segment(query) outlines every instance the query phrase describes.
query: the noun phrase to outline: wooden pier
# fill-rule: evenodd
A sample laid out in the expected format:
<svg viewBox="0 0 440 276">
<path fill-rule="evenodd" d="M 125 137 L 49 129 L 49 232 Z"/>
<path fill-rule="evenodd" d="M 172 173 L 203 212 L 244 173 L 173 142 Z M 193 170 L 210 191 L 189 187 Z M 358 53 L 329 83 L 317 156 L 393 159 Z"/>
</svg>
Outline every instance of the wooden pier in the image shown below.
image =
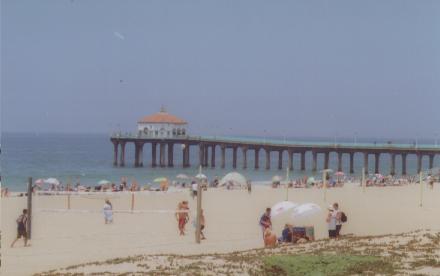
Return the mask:
<svg viewBox="0 0 440 276">
<path fill-rule="evenodd" d="M 337 171 L 343 171 L 343 155 L 349 155 L 349 173 L 354 173 L 354 155 L 358 153 L 363 154 L 363 166 L 368 173 L 369 157 L 374 158 L 374 173 L 380 173 L 380 159 L 382 155 L 390 154 L 390 172 L 393 176 L 396 172 L 396 156 L 401 155 L 401 175 L 407 175 L 407 155 L 413 155 L 417 156 L 417 172 L 422 170 L 422 159 L 425 157 L 429 158 L 429 169 L 433 168 L 435 157 L 440 154 L 440 147 L 432 145 L 398 144 L 385 143 L 349 143 L 295 142 L 287 142 L 263 139 L 214 137 L 197 137 L 187 136 L 168 138 L 158 138 L 143 136 L 114 134 L 110 139 L 114 146 L 114 166 L 125 166 L 126 162 L 125 155 L 125 148 L 128 143 L 133 143 L 135 150 L 134 167 L 143 167 L 143 150 L 146 145 L 151 146 L 151 167 L 174 167 L 174 145 L 181 145 L 182 162 L 181 167 L 186 168 L 190 167 L 190 151 L 195 148 L 199 152 L 198 165 L 216 167 L 216 147 L 220 148 L 221 158 L 220 168 L 226 168 L 226 149 L 232 149 L 232 167 L 237 169 L 237 154 L 240 150 L 242 154 L 242 169 L 250 168 L 247 158 L 248 154 L 254 154 L 254 169 L 260 169 L 260 153 L 265 152 L 265 169 L 269 170 L 271 165 L 271 153 L 275 151 L 278 155 L 278 169 L 283 169 L 283 153 L 287 151 L 289 169 L 294 170 L 293 161 L 294 155 L 300 155 L 300 170 L 306 170 L 306 153 L 311 151 L 312 159 L 311 170 L 316 172 L 318 165 L 318 155 L 323 155 L 324 159 L 323 169 L 328 169 L 330 153 L 337 153 Z"/>
</svg>

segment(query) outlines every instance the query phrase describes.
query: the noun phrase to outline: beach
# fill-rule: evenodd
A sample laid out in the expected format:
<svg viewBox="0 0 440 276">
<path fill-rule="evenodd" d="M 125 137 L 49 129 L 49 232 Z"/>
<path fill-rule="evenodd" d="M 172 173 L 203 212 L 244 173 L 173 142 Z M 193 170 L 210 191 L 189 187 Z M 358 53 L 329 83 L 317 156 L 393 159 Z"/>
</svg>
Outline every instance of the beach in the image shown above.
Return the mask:
<svg viewBox="0 0 440 276">
<path fill-rule="evenodd" d="M 189 190 L 162 192 L 136 193 L 134 211 L 144 210 L 138 213 L 114 213 L 114 224 L 105 225 L 101 210 L 107 197 L 115 210 L 129 211 L 131 207 L 131 193 L 71 195 L 71 212 L 61 211 L 67 208 L 67 195 L 35 196 L 33 202 L 32 238 L 30 247 L 24 248 L 19 240 L 15 248 L 8 248 L 17 233 L 15 220 L 26 205 L 26 197 L 14 197 L 2 198 L 2 275 L 30 275 L 35 273 L 82 263 L 140 254 L 193 254 L 224 253 L 263 247 L 262 234 L 258 224 L 259 219 L 265 208 L 286 199 L 286 189 L 255 185 L 251 194 L 244 190 L 208 189 L 203 195 L 203 207 L 206 219 L 206 239 L 197 245 L 194 240 L 194 228 L 191 223 L 195 215 L 196 200 L 191 198 Z M 323 189 L 288 189 L 288 199 L 296 203 L 305 203 L 312 202 L 320 205 L 323 211 L 312 217 L 295 221 L 286 213 L 272 219 L 274 230 L 279 236 L 285 223 L 291 222 L 296 226 L 314 226 L 316 239 L 327 238 L 326 209 L 329 204 L 338 202 L 342 211 L 347 214 L 348 222 L 343 225 L 342 235 L 367 236 L 402 233 L 423 229 L 440 232 L 440 188 L 437 183 L 433 190 L 425 186 L 423 196 L 423 205 L 420 207 L 420 186 L 416 184 L 393 187 L 369 187 L 364 190 L 358 185 L 354 184 L 328 189 L 325 201 Z M 183 237 L 178 235 L 177 223 L 174 214 L 178 201 L 189 200 L 191 222 L 187 223 L 187 234 Z"/>
</svg>

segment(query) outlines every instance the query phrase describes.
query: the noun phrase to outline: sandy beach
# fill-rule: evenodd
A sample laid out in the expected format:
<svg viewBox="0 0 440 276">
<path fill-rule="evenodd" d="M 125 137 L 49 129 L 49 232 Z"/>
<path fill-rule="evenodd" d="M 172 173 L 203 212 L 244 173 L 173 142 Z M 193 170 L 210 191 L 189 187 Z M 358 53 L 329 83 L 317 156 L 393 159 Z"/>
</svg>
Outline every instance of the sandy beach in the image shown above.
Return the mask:
<svg viewBox="0 0 440 276">
<path fill-rule="evenodd" d="M 243 190 L 211 189 L 203 193 L 203 206 L 206 218 L 206 240 L 199 244 L 194 243 L 194 228 L 190 222 L 187 226 L 187 235 L 183 237 L 178 235 L 177 224 L 173 214 L 178 202 L 185 199 L 189 201 L 191 221 L 194 217 L 196 204 L 187 190 L 169 193 L 151 193 L 135 194 L 135 210 L 148 210 L 152 212 L 138 213 L 115 213 L 113 225 L 105 225 L 101 211 L 105 198 L 110 198 L 115 210 L 130 210 L 131 195 L 127 193 L 116 193 L 112 195 L 84 195 L 71 197 L 71 209 L 76 210 L 91 210 L 95 212 L 59 212 L 54 210 L 65 209 L 67 205 L 67 196 L 34 196 L 33 228 L 31 246 L 24 249 L 20 240 L 12 250 L 9 246 L 16 234 L 16 226 L 15 219 L 26 206 L 26 197 L 2 198 L 1 208 L 2 212 L 2 275 L 26 275 L 81 263 L 140 254 L 185 254 L 222 253 L 263 247 L 258 220 L 264 209 L 286 199 L 286 190 L 254 185 L 252 195 Z M 328 189 L 326 202 L 321 189 L 289 189 L 289 200 L 298 203 L 312 202 L 318 204 L 324 209 L 331 203 L 339 202 L 341 209 L 348 215 L 348 223 L 344 224 L 341 234 L 358 236 L 394 234 L 424 229 L 440 232 L 440 187 L 436 186 L 433 191 L 425 186 L 422 207 L 419 206 L 420 185 L 412 185 L 397 187 L 368 187 L 365 192 L 356 185 L 347 185 L 342 188 Z M 314 225 L 316 239 L 327 238 L 326 212 L 324 211 L 314 217 L 293 222 L 296 226 Z M 288 214 L 273 218 L 274 230 L 280 235 L 283 225 L 292 221 Z"/>
</svg>

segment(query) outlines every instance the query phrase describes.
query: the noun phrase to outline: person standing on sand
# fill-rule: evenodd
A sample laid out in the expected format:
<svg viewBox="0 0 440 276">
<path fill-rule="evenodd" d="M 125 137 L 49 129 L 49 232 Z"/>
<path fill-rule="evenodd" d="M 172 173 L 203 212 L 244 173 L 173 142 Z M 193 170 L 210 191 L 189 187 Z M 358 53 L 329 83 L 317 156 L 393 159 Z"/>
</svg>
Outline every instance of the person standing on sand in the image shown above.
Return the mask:
<svg viewBox="0 0 440 276">
<path fill-rule="evenodd" d="M 105 224 L 113 223 L 113 210 L 111 202 L 107 199 L 106 198 L 105 203 L 103 209 L 104 218 L 105 220 Z"/>
<path fill-rule="evenodd" d="M 206 239 L 204 234 L 203 231 L 205 227 L 205 220 L 204 213 L 203 209 L 201 209 L 200 218 L 200 223 L 201 227 L 200 229 L 201 239 L 204 240 Z"/>
<path fill-rule="evenodd" d="M 328 231 L 329 237 L 330 239 L 335 238 L 336 238 L 336 213 L 334 209 L 333 205 L 330 205 L 328 209 L 328 211 L 329 211 L 327 216 L 326 221 L 328 225 Z"/>
<path fill-rule="evenodd" d="M 247 180 L 247 184 L 246 182 L 247 186 L 247 189 L 249 194 L 251 194 L 252 190 L 252 184 L 250 180 Z"/>
<path fill-rule="evenodd" d="M 342 213 L 339 209 L 339 207 L 338 203 L 335 203 L 334 202 L 333 207 L 335 213 L 336 223 L 336 230 L 335 234 L 337 238 L 339 238 L 341 229 L 342 227 L 342 221 L 341 216 L 342 218 Z"/>
<path fill-rule="evenodd" d="M 192 181 L 191 188 L 192 192 L 192 196 L 193 200 L 197 195 L 198 189 L 198 183 L 196 181 Z"/>
<path fill-rule="evenodd" d="M 177 222 L 178 220 L 178 224 L 179 234 L 181 235 L 185 235 L 185 226 L 188 221 L 189 217 L 188 214 L 189 206 L 188 208 L 188 203 L 187 201 L 183 201 L 178 204 L 177 209 L 175 215 Z"/>
<path fill-rule="evenodd" d="M 28 236 L 27 226 L 28 218 L 27 209 L 23 209 L 23 211 L 16 221 L 17 225 L 17 238 L 12 242 L 11 247 L 12 248 L 18 240 L 22 237 L 24 238 L 24 246 L 26 247 L 29 245 L 27 244 Z"/>
<path fill-rule="evenodd" d="M 271 209 L 272 208 L 266 208 L 266 209 L 265 213 L 261 216 L 259 223 L 262 229 L 263 237 L 264 240 L 264 234 L 266 229 L 270 229 L 272 228 L 271 215 L 270 217 Z"/>
</svg>

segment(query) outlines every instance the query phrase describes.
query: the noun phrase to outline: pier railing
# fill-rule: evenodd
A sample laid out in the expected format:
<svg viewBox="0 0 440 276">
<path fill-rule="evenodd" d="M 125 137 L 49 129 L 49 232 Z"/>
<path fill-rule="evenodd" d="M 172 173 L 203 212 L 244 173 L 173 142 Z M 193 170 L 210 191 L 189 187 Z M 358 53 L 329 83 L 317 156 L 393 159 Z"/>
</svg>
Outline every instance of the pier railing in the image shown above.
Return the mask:
<svg viewBox="0 0 440 276">
<path fill-rule="evenodd" d="M 318 148 L 353 149 L 357 149 L 361 150 L 365 149 L 390 150 L 431 150 L 440 152 L 440 145 L 426 144 L 419 144 L 389 143 L 363 143 L 355 142 L 351 143 L 347 142 L 339 142 L 317 141 L 313 142 L 307 141 L 284 140 L 248 137 L 209 136 L 197 136 L 181 135 L 170 137 L 162 137 L 154 135 L 133 133 L 127 133 L 113 133 L 110 138 L 123 139 L 133 139 L 154 140 L 159 140 L 180 141 L 185 140 L 197 142 L 233 143 L 238 143 L 244 145 L 254 145 L 256 144 L 264 146 L 280 147 L 287 146 L 295 147 Z"/>
</svg>

